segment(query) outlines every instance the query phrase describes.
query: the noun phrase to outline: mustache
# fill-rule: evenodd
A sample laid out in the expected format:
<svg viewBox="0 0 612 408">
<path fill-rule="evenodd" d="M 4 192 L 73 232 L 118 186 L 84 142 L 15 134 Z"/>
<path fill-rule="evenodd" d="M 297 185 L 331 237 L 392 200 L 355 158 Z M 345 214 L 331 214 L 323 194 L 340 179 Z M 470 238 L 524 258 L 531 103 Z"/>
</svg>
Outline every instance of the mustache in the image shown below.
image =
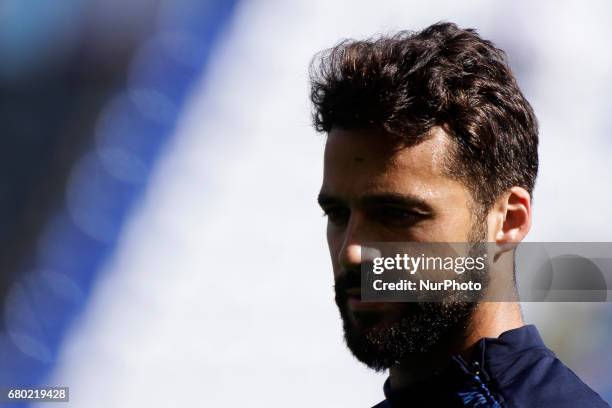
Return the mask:
<svg viewBox="0 0 612 408">
<path fill-rule="evenodd" d="M 347 301 L 350 296 L 347 290 L 357 288 L 361 289 L 361 273 L 360 269 L 355 269 L 353 270 L 343 270 L 342 273 L 335 277 L 334 287 L 335 293 L 335 301 L 345 322 L 348 321 L 347 312 Z M 431 304 L 416 302 L 395 302 L 395 308 L 398 309 L 403 317 L 412 316 L 416 314 L 421 313 L 426 309 L 437 306 L 435 303 Z M 361 301 L 361 294 L 359 298 Z"/>
<path fill-rule="evenodd" d="M 359 270 L 344 270 L 340 275 L 335 278 L 334 288 L 337 296 L 345 296 L 346 290 L 353 288 L 361 288 L 361 274 Z"/>
</svg>

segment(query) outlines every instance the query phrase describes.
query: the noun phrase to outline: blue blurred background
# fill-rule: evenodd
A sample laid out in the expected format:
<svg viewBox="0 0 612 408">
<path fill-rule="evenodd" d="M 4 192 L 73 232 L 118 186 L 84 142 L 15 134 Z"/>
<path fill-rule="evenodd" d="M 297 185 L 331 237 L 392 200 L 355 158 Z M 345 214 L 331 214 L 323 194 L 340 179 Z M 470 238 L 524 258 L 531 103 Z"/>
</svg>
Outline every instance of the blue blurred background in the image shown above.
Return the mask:
<svg viewBox="0 0 612 408">
<path fill-rule="evenodd" d="M 332 276 L 324 236 L 325 223 L 315 202 L 322 171 L 323 136 L 313 133 L 309 120 L 307 68 L 314 53 L 350 36 L 360 38 L 401 29 L 420 29 L 441 19 L 474 28 L 506 51 L 520 85 L 539 117 L 541 133 L 541 171 L 535 193 L 535 223 L 529 238 L 533 241 L 612 241 L 612 162 L 612 55 L 608 50 L 612 34 L 610 2 L 450 1 L 419 2 L 391 0 L 373 3 L 364 1 L 184 0 L 1 0 L 0 17 L 0 385 L 69 385 L 71 402 L 62 406 L 85 407 L 146 406 L 369 406 L 381 400 L 384 375 L 371 372 L 353 360 L 343 344 L 340 321 L 333 301 Z M 524 304 L 526 321 L 537 324 L 551 348 L 590 385 L 612 402 L 611 304 L 540 304 Z"/>
</svg>

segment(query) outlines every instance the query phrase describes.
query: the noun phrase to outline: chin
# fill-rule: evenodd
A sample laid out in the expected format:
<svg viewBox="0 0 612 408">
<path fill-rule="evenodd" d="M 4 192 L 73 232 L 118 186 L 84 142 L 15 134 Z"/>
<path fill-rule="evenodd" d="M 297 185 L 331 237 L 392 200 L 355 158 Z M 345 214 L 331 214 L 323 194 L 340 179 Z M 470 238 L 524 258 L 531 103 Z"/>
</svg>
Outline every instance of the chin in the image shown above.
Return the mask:
<svg viewBox="0 0 612 408">
<path fill-rule="evenodd" d="M 390 303 L 391 309 L 369 312 L 350 310 L 346 307 L 341 307 L 340 312 L 343 322 L 346 344 L 354 356 L 369 367 L 378 371 L 389 368 L 399 361 L 406 361 L 415 357 L 429 354 L 461 335 L 464 331 L 474 306 L 465 304 L 444 305 L 440 303 Z"/>
</svg>

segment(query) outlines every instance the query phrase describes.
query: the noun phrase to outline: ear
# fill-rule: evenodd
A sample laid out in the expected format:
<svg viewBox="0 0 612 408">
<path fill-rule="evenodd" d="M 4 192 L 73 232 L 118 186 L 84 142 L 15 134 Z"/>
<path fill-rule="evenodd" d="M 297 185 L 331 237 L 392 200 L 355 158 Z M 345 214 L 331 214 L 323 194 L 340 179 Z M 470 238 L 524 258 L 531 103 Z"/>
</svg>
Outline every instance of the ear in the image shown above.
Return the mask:
<svg viewBox="0 0 612 408">
<path fill-rule="evenodd" d="M 497 243 L 498 246 L 504 249 L 509 249 L 514 247 L 524 239 L 531 227 L 532 220 L 531 197 L 528 191 L 521 187 L 513 187 L 509 190 L 500 196 L 489 213 L 487 219 L 488 223 L 489 241 Z"/>
</svg>

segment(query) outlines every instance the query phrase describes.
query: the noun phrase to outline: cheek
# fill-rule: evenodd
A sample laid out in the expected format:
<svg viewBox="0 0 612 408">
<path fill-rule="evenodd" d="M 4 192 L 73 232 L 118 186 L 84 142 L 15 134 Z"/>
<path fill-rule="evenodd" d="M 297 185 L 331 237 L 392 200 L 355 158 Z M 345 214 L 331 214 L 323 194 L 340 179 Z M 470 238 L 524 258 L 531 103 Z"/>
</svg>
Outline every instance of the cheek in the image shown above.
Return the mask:
<svg viewBox="0 0 612 408">
<path fill-rule="evenodd" d="M 447 215 L 439 224 L 437 233 L 444 242 L 464 242 L 468 237 L 472 228 L 471 217 L 467 211 L 457 211 L 456 213 Z"/>
<path fill-rule="evenodd" d="M 420 242 L 463 242 L 467 240 L 471 231 L 471 217 L 468 212 L 461 209 L 456 209 L 440 213 L 433 219 L 429 220 L 418 225 L 413 231 L 413 240 Z"/>
</svg>

